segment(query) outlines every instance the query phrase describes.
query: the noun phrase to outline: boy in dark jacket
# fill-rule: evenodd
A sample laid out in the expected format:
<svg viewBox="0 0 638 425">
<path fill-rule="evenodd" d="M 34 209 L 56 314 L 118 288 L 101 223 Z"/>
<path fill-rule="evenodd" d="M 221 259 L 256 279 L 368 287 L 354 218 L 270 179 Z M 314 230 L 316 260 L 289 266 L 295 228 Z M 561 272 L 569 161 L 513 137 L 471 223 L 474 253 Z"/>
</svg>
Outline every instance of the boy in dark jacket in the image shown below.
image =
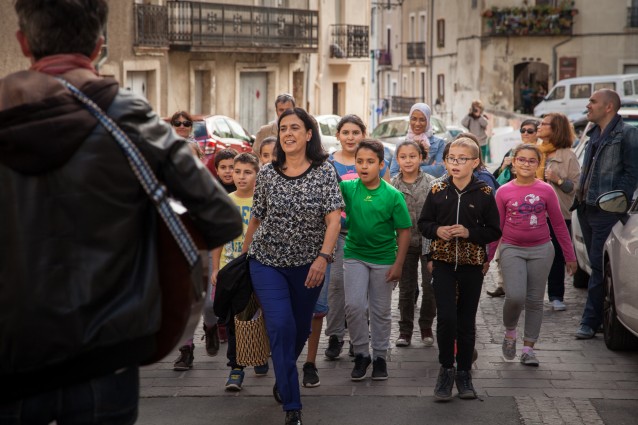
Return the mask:
<svg viewBox="0 0 638 425">
<path fill-rule="evenodd" d="M 498 211 L 491 188 L 484 182 L 473 176 L 473 171 L 479 164 L 479 150 L 477 144 L 469 138 L 460 138 L 451 143 L 449 153 L 445 158 L 448 177 L 439 182 L 433 183 L 421 213 L 418 224 L 423 236 L 432 240 L 428 257 L 428 269 L 432 272 L 437 311 L 437 340 L 441 367 L 434 393 L 436 400 L 446 401 L 452 399 L 452 389 L 455 381 L 461 399 L 476 399 L 476 393 L 473 387 L 470 372 L 475 340 L 475 320 L 484 274 L 487 270 L 486 244 L 498 239 L 501 235 Z M 454 346 L 456 339 L 458 347 L 456 358 L 457 371 L 454 366 Z"/>
</svg>

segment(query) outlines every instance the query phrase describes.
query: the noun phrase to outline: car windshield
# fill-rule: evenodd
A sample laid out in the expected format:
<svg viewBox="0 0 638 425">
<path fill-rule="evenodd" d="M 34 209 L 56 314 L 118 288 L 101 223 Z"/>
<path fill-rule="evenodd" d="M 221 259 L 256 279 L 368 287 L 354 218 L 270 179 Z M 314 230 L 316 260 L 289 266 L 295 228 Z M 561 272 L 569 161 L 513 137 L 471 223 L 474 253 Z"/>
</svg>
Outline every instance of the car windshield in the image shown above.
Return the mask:
<svg viewBox="0 0 638 425">
<path fill-rule="evenodd" d="M 192 124 L 194 125 L 193 136 L 194 138 L 198 139 L 203 138 L 207 138 L 207 133 L 205 123 L 202 121 L 196 121 Z"/>
<path fill-rule="evenodd" d="M 407 120 L 393 120 L 389 121 L 381 122 L 375 129 L 372 134 L 372 138 L 380 138 L 401 137 L 407 134 L 409 124 Z"/>
</svg>

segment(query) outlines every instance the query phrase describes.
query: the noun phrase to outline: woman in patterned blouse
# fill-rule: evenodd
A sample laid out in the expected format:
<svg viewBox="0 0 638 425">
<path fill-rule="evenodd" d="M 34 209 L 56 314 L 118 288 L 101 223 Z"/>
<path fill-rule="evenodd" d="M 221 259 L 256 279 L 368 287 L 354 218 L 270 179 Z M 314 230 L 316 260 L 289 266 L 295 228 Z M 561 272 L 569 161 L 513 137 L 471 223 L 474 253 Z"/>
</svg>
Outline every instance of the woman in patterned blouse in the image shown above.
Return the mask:
<svg viewBox="0 0 638 425">
<path fill-rule="evenodd" d="M 301 403 L 296 362 L 308 338 L 314 306 L 320 293 L 327 265 L 331 260 L 340 228 L 340 213 L 344 205 L 333 166 L 326 161 L 327 155 L 322 148 L 316 122 L 304 109 L 296 108 L 285 111 L 279 118 L 279 133 L 273 162 L 263 167 L 258 173 L 251 220 L 248 227 L 243 250 L 248 249 L 253 287 L 262 307 L 270 343 L 277 389 L 286 412 L 286 424 L 301 424 Z"/>
</svg>

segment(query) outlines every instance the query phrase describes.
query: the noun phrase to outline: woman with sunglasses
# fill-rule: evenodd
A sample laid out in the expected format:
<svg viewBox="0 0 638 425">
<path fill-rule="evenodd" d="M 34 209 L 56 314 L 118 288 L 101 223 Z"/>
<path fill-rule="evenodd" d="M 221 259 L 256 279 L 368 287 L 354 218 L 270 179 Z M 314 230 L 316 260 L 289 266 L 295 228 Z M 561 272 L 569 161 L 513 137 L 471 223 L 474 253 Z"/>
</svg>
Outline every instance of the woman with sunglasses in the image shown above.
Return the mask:
<svg viewBox="0 0 638 425">
<path fill-rule="evenodd" d="M 493 173 L 494 177 L 498 180 L 499 184 L 503 184 L 513 180 L 515 176 L 512 171 L 512 156 L 513 148 L 504 155 L 500 166 Z M 539 122 L 533 119 L 527 119 L 522 122 L 519 130 L 521 135 L 522 144 L 537 144 L 537 133 Z"/>
<path fill-rule="evenodd" d="M 556 236 L 563 254 L 567 261 L 566 265 L 570 276 L 576 269 L 576 258 L 567 227 L 564 222 L 559 201 L 552 187 L 535 176 L 542 158 L 541 150 L 535 145 L 523 144 L 515 148 L 513 154 L 513 162 L 516 173 L 516 179 L 500 187 L 496 194 L 496 203 L 498 208 L 502 233 L 501 243 L 498 249 L 500 256 L 500 266 L 503 274 L 506 294 L 503 310 L 503 321 L 505 329 L 502 351 L 505 359 L 512 360 L 516 357 L 517 327 L 521 312 L 525 308 L 525 320 L 522 352 L 520 358 L 521 363 L 528 366 L 538 366 L 539 362 L 533 349 L 539 336 L 543 315 L 543 301 L 546 281 L 555 252 L 550 236 L 549 221 L 553 223 Z M 490 246 L 490 261 L 498 244 L 498 240 Z"/>
<path fill-rule="evenodd" d="M 571 214 L 570 210 L 576 194 L 576 185 L 580 178 L 580 167 L 577 157 L 571 148 L 575 137 L 572 125 L 564 114 L 558 113 L 550 113 L 544 117 L 538 130 L 538 136 L 542 141 L 540 148 L 543 153 L 543 157 L 536 176 L 550 184 L 556 193 L 559 201 L 562 215 L 567 228 L 571 230 Z M 565 259 L 558 248 L 557 238 L 554 232 L 555 226 L 550 224 L 549 228 L 556 253 L 548 279 L 548 297 L 553 309 L 558 312 L 567 309 L 564 303 L 565 279 Z"/>
<path fill-rule="evenodd" d="M 201 148 L 192 135 L 193 125 L 193 120 L 190 114 L 185 111 L 176 111 L 171 118 L 170 123 L 177 135 L 185 139 L 189 142 L 193 152 L 200 160 L 204 160 L 204 154 Z"/>
</svg>

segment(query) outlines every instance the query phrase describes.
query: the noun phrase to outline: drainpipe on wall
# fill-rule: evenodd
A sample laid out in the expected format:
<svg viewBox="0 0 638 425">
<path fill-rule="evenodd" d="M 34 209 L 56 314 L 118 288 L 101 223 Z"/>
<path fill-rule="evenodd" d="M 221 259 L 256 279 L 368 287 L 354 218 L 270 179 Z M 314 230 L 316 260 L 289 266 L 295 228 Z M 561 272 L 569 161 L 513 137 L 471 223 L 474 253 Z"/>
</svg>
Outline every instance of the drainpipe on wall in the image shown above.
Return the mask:
<svg viewBox="0 0 638 425">
<path fill-rule="evenodd" d="M 564 40 L 558 43 L 552 47 L 552 54 L 553 76 L 553 80 L 552 84 L 556 84 L 557 80 L 558 71 L 557 70 L 557 48 L 571 41 L 574 38 L 571 36 L 566 40 Z"/>
</svg>

